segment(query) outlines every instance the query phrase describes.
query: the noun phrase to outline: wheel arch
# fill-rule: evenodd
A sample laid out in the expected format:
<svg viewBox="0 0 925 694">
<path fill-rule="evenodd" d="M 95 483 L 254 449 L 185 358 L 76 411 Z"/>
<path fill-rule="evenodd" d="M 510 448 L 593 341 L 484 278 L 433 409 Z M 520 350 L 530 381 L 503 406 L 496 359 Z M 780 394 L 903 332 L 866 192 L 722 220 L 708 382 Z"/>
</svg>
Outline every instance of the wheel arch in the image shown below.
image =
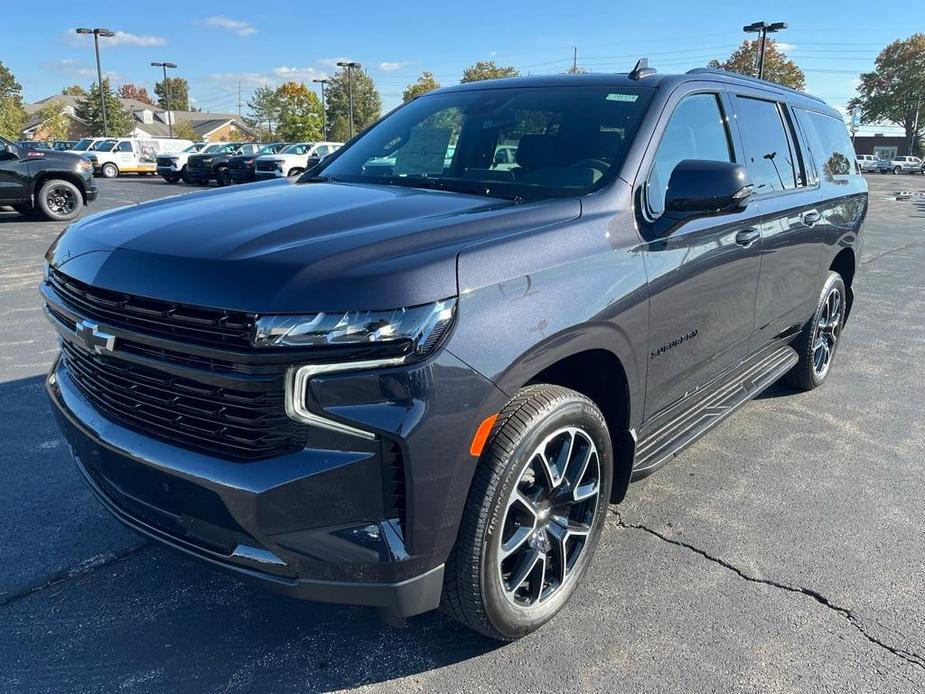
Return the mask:
<svg viewBox="0 0 925 694">
<path fill-rule="evenodd" d="M 854 297 L 852 286 L 857 267 L 857 262 L 855 253 L 852 248 L 844 248 L 836 255 L 829 266 L 829 270 L 837 272 L 842 278 L 846 288 L 847 296 L 846 319 L 850 314 L 852 308 Z"/>
<path fill-rule="evenodd" d="M 34 180 L 32 194 L 33 202 L 45 183 L 51 180 L 64 180 L 69 182 L 76 186 L 81 194 L 84 204 L 87 204 L 87 200 L 86 189 L 83 181 L 80 176 L 68 171 L 52 172 L 50 171 L 39 174 Z"/>
</svg>

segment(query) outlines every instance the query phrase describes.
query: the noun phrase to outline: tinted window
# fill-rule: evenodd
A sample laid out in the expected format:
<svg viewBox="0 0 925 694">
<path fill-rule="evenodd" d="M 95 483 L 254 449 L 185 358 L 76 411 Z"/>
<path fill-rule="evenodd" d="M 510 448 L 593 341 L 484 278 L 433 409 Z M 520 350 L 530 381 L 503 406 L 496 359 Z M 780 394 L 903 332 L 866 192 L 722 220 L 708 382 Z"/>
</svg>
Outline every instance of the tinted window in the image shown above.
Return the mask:
<svg viewBox="0 0 925 694">
<path fill-rule="evenodd" d="M 672 114 L 659 145 L 647 185 L 647 200 L 651 213 L 658 215 L 664 211 L 665 196 L 670 175 L 677 164 L 687 159 L 722 161 L 733 162 L 733 156 L 723 115 L 717 96 L 712 94 L 696 94 L 683 99 Z"/>
<path fill-rule="evenodd" d="M 120 152 L 132 152 L 133 150 L 132 143 L 127 141 L 118 144 L 117 150 Z"/>
<path fill-rule="evenodd" d="M 844 122 L 836 118 L 815 112 L 796 109 L 797 116 L 803 129 L 807 136 L 818 174 L 826 181 L 834 181 L 838 177 L 859 173 L 855 158 L 854 150 Z"/>
<path fill-rule="evenodd" d="M 774 102 L 744 97 L 736 97 L 735 106 L 738 125 L 744 144 L 746 155 L 746 161 L 756 193 L 762 193 L 795 188 L 798 184 L 798 171 L 783 115 L 778 104 Z"/>
</svg>

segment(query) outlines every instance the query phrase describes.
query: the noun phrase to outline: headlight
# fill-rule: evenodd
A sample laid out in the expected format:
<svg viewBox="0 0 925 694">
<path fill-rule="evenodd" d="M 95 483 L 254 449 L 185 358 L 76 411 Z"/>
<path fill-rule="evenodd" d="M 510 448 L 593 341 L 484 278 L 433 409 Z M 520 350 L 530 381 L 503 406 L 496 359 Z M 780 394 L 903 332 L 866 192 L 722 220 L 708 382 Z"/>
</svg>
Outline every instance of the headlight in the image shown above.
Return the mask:
<svg viewBox="0 0 925 694">
<path fill-rule="evenodd" d="M 81 158 L 78 163 L 77 168 L 81 171 L 90 171 L 92 168 L 92 164 L 89 160 Z"/>
<path fill-rule="evenodd" d="M 451 324 L 454 316 L 456 299 L 452 298 L 425 305 L 384 311 L 362 311 L 319 313 L 303 315 L 267 315 L 258 317 L 252 342 L 255 347 L 292 347 L 311 348 L 329 346 L 367 345 L 405 345 L 404 354 L 423 358 L 434 349 Z"/>
</svg>

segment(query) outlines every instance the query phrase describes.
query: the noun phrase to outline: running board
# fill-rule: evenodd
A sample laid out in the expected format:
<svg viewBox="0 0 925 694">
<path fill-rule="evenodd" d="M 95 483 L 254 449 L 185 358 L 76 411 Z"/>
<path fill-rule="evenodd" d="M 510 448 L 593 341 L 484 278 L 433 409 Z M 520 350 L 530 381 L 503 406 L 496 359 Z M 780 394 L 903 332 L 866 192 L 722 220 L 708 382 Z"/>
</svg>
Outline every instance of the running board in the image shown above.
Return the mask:
<svg viewBox="0 0 925 694">
<path fill-rule="evenodd" d="M 792 368 L 798 361 L 798 355 L 792 347 L 784 345 L 742 363 L 730 374 L 686 398 L 668 410 L 658 415 L 640 430 L 636 447 L 632 479 L 637 480 L 650 474 L 679 454 L 682 450 L 775 382 Z"/>
</svg>

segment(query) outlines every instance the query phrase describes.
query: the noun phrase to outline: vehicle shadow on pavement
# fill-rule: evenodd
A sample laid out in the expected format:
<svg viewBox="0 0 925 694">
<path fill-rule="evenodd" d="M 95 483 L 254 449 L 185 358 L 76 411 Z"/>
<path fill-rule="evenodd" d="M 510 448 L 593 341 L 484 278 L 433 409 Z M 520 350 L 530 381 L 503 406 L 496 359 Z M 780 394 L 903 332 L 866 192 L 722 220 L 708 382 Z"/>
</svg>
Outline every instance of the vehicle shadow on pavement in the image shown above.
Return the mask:
<svg viewBox="0 0 925 694">
<path fill-rule="evenodd" d="M 4 419 L 2 430 L 16 457 L 4 472 L 12 503 L 26 503 L 22 517 L 4 536 L 7 548 L 0 553 L 18 567 L 0 588 L 0 691 L 54 691 L 111 690 L 126 682 L 144 683 L 141 689 L 189 691 L 193 674 L 197 691 L 327 691 L 345 689 L 423 673 L 485 654 L 501 646 L 434 612 L 409 619 L 405 627 L 392 627 L 380 621 L 373 609 L 307 602 L 273 594 L 126 531 L 103 511 L 82 482 L 63 441 L 53 439 L 56 433 L 42 375 L 0 384 L 0 411 Z"/>
</svg>

